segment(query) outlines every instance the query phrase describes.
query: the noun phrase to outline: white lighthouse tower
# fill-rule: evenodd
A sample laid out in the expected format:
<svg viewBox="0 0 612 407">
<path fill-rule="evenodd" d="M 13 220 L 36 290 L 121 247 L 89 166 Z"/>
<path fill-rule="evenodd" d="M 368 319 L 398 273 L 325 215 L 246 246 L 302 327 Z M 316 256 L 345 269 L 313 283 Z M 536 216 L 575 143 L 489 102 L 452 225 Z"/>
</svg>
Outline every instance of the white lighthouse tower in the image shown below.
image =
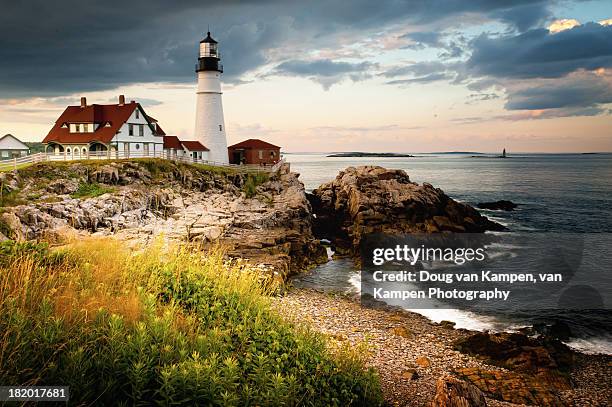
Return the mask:
<svg viewBox="0 0 612 407">
<path fill-rule="evenodd" d="M 222 102 L 221 81 L 221 75 L 223 68 L 220 62 L 220 55 L 218 51 L 218 43 L 211 36 L 209 31 L 206 37 L 200 43 L 198 63 L 195 65 L 198 78 L 195 131 L 194 138 L 209 149 L 208 160 L 226 164 L 229 163 Z"/>
</svg>

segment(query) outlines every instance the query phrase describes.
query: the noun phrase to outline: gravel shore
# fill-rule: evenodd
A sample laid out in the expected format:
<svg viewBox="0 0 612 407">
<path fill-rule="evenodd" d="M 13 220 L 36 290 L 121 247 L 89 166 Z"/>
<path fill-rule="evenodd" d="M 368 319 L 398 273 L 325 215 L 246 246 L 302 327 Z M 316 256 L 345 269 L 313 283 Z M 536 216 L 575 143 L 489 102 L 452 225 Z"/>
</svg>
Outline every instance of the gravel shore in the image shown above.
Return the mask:
<svg viewBox="0 0 612 407">
<path fill-rule="evenodd" d="M 292 289 L 283 296 L 275 299 L 275 305 L 281 313 L 292 319 L 306 323 L 328 336 L 334 341 L 356 343 L 367 341 L 369 351 L 368 364 L 378 370 L 386 401 L 393 406 L 429 406 L 434 396 L 436 381 L 445 374 L 452 374 L 455 370 L 468 367 L 503 370 L 498 367 L 488 365 L 475 358 L 453 350 L 452 343 L 455 339 L 471 334 L 466 330 L 458 330 L 433 323 L 421 315 L 387 307 L 374 309 L 361 306 L 358 298 L 352 298 L 337 294 L 324 293 L 309 289 Z M 612 357 L 605 356 L 578 355 L 576 366 L 571 373 L 574 388 L 561 394 L 563 398 L 569 405 L 584 406 L 603 406 L 612 405 Z M 487 398 L 488 406 L 515 406 L 513 404 Z"/>
</svg>

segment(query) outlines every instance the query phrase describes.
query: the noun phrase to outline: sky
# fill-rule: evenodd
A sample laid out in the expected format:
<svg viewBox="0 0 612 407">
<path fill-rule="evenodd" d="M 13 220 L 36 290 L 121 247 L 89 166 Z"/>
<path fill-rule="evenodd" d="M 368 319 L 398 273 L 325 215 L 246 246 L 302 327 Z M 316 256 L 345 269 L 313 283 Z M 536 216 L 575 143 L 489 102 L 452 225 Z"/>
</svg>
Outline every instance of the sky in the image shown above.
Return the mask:
<svg viewBox="0 0 612 407">
<path fill-rule="evenodd" d="M 478 151 L 487 152 L 579 152 L 612 151 L 612 1 L 367 0 L 283 1 L 186 0 L 178 2 L 155 0 L 108 1 L 70 0 L 0 0 L 0 135 L 10 133 L 25 141 L 41 141 L 67 105 L 78 105 L 80 96 L 86 96 L 88 103 L 116 103 L 119 93 L 142 104 L 167 132 L 185 139 L 194 138 L 197 47 L 209 28 L 219 43 L 223 66 L 223 102 L 229 144 L 257 137 L 281 146 L 287 152 L 371 151 L 384 152 Z"/>
</svg>

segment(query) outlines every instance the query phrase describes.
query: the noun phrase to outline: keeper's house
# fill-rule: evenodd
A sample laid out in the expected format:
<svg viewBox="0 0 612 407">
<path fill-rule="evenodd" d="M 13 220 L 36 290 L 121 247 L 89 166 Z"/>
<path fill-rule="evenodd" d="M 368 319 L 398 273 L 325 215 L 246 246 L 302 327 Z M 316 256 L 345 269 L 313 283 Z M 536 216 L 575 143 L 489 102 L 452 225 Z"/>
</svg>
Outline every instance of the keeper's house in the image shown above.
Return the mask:
<svg viewBox="0 0 612 407">
<path fill-rule="evenodd" d="M 155 119 L 147 115 L 141 105 L 134 101 L 125 104 L 125 98 L 121 94 L 117 104 L 105 105 L 93 104 L 87 106 L 86 99 L 82 96 L 80 106 L 68 106 L 58 119 L 52 129 L 43 140 L 47 154 L 62 156 L 66 159 L 73 159 L 86 158 L 92 153 L 102 154 L 112 152 L 121 152 L 123 157 L 162 156 L 164 142 L 163 138 L 165 134 Z"/>
<path fill-rule="evenodd" d="M 0 137 L 0 160 L 4 160 L 22 157 L 28 155 L 30 151 L 29 147 L 12 135 L 10 133 Z"/>
<path fill-rule="evenodd" d="M 233 164 L 247 164 L 272 165 L 280 160 L 280 147 L 258 139 L 249 139 L 228 147 L 229 162 Z"/>
<path fill-rule="evenodd" d="M 124 158 L 155 157 L 172 159 L 183 158 L 190 161 L 207 161 L 209 149 L 197 141 L 183 141 L 174 136 L 167 136 L 154 118 L 146 114 L 141 105 L 134 101 L 125 104 L 125 97 L 120 95 L 117 104 L 107 105 L 87 105 L 85 97 L 81 98 L 81 106 L 68 106 L 43 141 L 46 153 L 63 160 L 84 159 L 95 156 Z"/>
</svg>

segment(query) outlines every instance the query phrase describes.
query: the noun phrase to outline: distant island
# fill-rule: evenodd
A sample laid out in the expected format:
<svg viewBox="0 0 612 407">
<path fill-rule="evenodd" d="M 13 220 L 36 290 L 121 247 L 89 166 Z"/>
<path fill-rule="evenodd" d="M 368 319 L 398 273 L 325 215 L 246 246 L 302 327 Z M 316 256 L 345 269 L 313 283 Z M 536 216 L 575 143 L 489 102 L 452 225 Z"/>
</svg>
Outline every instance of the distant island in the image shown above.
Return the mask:
<svg viewBox="0 0 612 407">
<path fill-rule="evenodd" d="M 336 153 L 325 156 L 328 157 L 415 157 L 409 154 L 395 153 L 382 153 L 360 152 L 344 152 L 340 153 Z"/>
</svg>

